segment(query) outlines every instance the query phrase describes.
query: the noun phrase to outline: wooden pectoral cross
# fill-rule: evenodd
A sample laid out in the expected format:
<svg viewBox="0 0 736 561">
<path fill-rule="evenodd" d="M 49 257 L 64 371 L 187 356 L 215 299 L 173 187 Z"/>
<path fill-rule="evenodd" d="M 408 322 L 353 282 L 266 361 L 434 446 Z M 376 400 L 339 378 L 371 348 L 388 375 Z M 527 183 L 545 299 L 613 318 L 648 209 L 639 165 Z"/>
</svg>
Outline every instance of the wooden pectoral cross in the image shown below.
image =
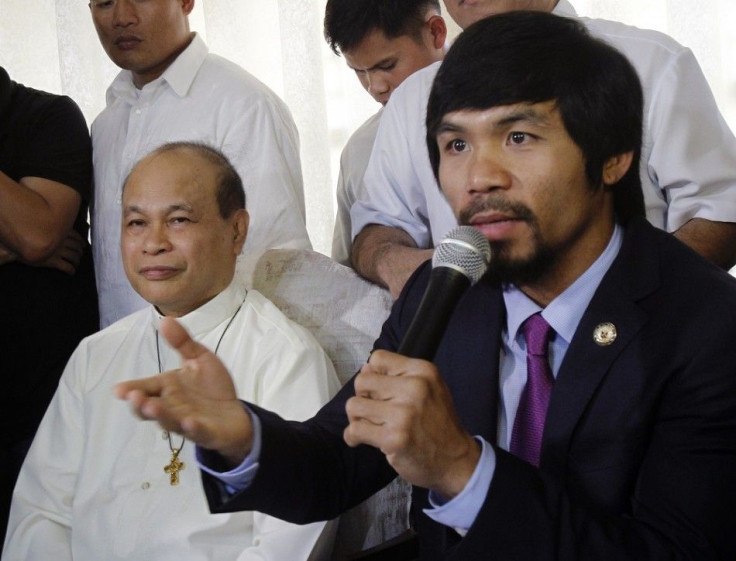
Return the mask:
<svg viewBox="0 0 736 561">
<path fill-rule="evenodd" d="M 171 460 L 169 464 L 164 467 L 164 472 L 170 475 L 170 485 L 174 486 L 179 484 L 179 472 L 185 468 L 185 463 L 179 460 L 178 457 L 180 450 L 175 450 L 172 454 Z"/>
</svg>

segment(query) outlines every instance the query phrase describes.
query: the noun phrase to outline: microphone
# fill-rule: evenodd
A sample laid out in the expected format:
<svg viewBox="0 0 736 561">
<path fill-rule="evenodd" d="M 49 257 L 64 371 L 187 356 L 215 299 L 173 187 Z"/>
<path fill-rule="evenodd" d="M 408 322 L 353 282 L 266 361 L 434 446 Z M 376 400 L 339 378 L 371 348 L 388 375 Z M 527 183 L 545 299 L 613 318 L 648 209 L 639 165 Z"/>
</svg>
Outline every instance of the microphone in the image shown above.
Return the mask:
<svg viewBox="0 0 736 561">
<path fill-rule="evenodd" d="M 415 315 L 397 351 L 401 355 L 432 361 L 438 345 L 444 333 L 453 311 L 463 293 L 483 276 L 490 262 L 491 252 L 488 240 L 475 228 L 468 226 L 458 226 L 446 234 L 440 244 L 436 247 L 432 261 L 432 269 L 429 282 Z"/>
</svg>

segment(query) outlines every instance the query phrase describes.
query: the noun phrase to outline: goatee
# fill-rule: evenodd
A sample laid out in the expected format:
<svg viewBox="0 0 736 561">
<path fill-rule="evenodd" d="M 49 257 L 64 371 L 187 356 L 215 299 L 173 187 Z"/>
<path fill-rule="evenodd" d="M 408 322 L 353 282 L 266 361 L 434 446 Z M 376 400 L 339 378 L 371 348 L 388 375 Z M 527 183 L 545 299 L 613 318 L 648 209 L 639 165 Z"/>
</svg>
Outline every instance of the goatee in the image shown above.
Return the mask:
<svg viewBox="0 0 736 561">
<path fill-rule="evenodd" d="M 530 254 L 523 258 L 513 258 L 509 255 L 510 251 L 510 243 L 506 241 L 490 241 L 492 256 L 491 261 L 485 276 L 491 283 L 523 285 L 540 279 L 550 268 L 554 261 L 554 252 L 541 238 L 539 227 L 536 217 L 530 209 L 521 203 L 515 203 L 494 195 L 483 198 L 477 198 L 467 207 L 459 213 L 458 222 L 463 225 L 471 225 L 472 217 L 481 213 L 498 212 L 503 214 L 511 219 L 526 222 L 531 230 L 533 245 Z"/>
</svg>

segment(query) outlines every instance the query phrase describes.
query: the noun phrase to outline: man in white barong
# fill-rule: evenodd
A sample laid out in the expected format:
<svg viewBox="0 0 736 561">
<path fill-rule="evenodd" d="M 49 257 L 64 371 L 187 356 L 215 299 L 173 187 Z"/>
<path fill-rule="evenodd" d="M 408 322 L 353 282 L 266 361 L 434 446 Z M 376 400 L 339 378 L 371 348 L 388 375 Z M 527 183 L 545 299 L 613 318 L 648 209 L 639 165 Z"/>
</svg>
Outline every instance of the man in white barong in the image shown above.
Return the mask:
<svg viewBox="0 0 736 561">
<path fill-rule="evenodd" d="M 254 267 L 261 254 L 272 248 L 311 249 L 306 223 L 304 193 L 300 160 L 298 131 L 288 108 L 274 92 L 241 67 L 209 51 L 203 37 L 191 30 L 189 20 L 196 0 L 89 0 L 89 10 L 100 42 L 109 59 L 122 69 L 107 89 L 105 109 L 95 118 L 91 128 L 94 175 L 94 195 L 91 207 L 92 246 L 100 309 L 100 327 L 105 327 L 131 313 L 144 308 L 146 303 L 130 286 L 121 266 L 119 223 L 122 185 L 134 164 L 152 150 L 165 142 L 195 140 L 210 144 L 224 153 L 241 176 L 251 212 L 249 235 L 235 274 L 249 285 Z M 256 27 L 260 22 L 246 22 Z"/>
<path fill-rule="evenodd" d="M 308 331 L 291 322 L 264 296 L 233 281 L 236 259 L 245 241 L 249 221 L 241 179 L 222 153 L 201 144 L 173 143 L 159 148 L 136 165 L 123 186 L 121 247 L 126 275 L 134 289 L 152 305 L 83 340 L 69 361 L 56 394 L 39 428 L 15 489 L 3 560 L 101 561 L 128 560 L 182 561 L 251 560 L 306 561 L 326 526 L 322 523 L 298 526 L 256 512 L 210 515 L 195 460 L 195 446 L 176 434 L 164 432 L 153 423 L 139 423 L 112 394 L 113 385 L 132 376 L 178 368 L 179 356 L 157 332 L 162 316 L 176 317 L 197 340 L 213 351 L 235 374 L 234 383 L 241 398 L 278 411 L 282 416 L 298 420 L 310 417 L 337 390 L 337 380 L 331 362 Z"/>
</svg>

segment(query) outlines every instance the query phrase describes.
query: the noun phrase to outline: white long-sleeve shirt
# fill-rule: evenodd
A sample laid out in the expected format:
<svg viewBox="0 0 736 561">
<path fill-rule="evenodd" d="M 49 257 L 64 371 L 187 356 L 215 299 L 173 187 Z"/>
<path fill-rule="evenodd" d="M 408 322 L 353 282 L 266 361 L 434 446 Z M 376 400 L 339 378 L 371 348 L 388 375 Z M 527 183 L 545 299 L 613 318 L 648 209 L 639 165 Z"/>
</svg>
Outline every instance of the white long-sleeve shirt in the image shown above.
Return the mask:
<svg viewBox="0 0 736 561">
<path fill-rule="evenodd" d="M 220 149 L 229 159 L 242 178 L 246 194 L 246 206 L 250 214 L 249 233 L 238 266 L 239 276 L 247 283 L 258 259 L 265 250 L 273 248 L 311 249 L 306 227 L 303 187 L 299 155 L 298 133 L 288 108 L 272 91 L 240 67 L 218 56 L 211 54 L 200 37 L 196 35 L 192 41 L 162 75 L 139 90 L 134 87 L 130 71 L 122 71 L 107 90 L 107 106 L 92 125 L 93 156 L 95 188 L 91 207 L 93 248 L 99 299 L 101 328 L 145 307 L 146 303 L 130 286 L 124 273 L 120 252 L 121 203 L 123 182 L 137 161 L 158 146 L 170 141 L 202 141 Z"/>
<path fill-rule="evenodd" d="M 127 379 L 152 375 L 158 371 L 156 339 L 157 312 L 150 306 L 83 340 L 72 356 L 27 457 L 16 486 L 3 556 L 4 561 L 34 560 L 115 561 L 119 560 L 184 561 L 291 561 L 306 560 L 325 524 L 298 526 L 254 512 L 213 515 L 209 512 L 191 442 L 186 442 L 179 456 L 186 466 L 180 473 L 180 485 L 172 486 L 164 470 L 172 454 L 158 424 L 137 420 L 125 402 L 114 399 L 113 385 Z M 211 301 L 179 320 L 195 338 L 214 351 L 221 337 L 218 354 L 232 374 L 239 397 L 296 420 L 308 419 L 336 391 L 338 383 L 330 361 L 310 334 L 286 318 L 271 302 L 254 290 L 247 292 L 236 282 Z M 159 337 L 162 369 L 178 368 L 179 356 Z M 177 447 L 181 438 L 172 434 L 172 444 Z M 236 318 L 222 335 L 233 314 Z"/>
</svg>

